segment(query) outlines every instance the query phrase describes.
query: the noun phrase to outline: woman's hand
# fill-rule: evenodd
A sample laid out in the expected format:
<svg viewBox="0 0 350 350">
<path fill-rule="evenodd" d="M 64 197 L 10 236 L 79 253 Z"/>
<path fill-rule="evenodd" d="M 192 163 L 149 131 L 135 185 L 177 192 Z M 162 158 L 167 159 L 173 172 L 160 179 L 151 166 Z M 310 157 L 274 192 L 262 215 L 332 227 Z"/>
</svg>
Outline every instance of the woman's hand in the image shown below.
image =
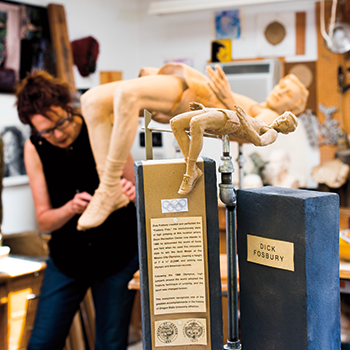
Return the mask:
<svg viewBox="0 0 350 350">
<path fill-rule="evenodd" d="M 215 71 L 209 66 L 206 67 L 206 73 L 210 79 L 209 85 L 219 100 L 225 105 L 227 109 L 234 110 L 234 102 L 232 94 L 230 85 L 224 72 L 219 65 L 215 65 Z"/>
<path fill-rule="evenodd" d="M 121 179 L 121 184 L 123 193 L 129 197 L 130 201 L 134 202 L 135 204 L 136 198 L 136 192 L 135 187 L 132 182 L 124 178 Z"/>
<path fill-rule="evenodd" d="M 92 197 L 93 196 L 86 192 L 81 192 L 83 193 L 77 193 L 71 201 L 71 209 L 72 213 L 76 214 L 80 214 L 83 213 L 90 201 Z"/>
</svg>

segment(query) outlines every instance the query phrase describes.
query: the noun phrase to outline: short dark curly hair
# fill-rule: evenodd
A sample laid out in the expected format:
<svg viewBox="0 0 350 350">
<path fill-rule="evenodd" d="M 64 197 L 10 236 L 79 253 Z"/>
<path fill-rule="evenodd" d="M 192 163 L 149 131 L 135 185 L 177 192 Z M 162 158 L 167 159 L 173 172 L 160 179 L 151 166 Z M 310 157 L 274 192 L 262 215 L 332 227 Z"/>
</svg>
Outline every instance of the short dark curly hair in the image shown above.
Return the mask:
<svg viewBox="0 0 350 350">
<path fill-rule="evenodd" d="M 30 120 L 30 117 L 36 114 L 40 114 L 49 119 L 48 112 L 52 106 L 60 107 L 69 113 L 73 113 L 73 109 L 70 105 L 72 101 L 72 93 L 69 85 L 59 79 L 55 78 L 46 72 L 42 71 L 37 72 L 32 74 L 28 74 L 17 86 L 15 95 L 17 99 L 16 104 L 19 118 L 23 124 L 31 125 L 32 133 L 36 132 Z"/>
</svg>

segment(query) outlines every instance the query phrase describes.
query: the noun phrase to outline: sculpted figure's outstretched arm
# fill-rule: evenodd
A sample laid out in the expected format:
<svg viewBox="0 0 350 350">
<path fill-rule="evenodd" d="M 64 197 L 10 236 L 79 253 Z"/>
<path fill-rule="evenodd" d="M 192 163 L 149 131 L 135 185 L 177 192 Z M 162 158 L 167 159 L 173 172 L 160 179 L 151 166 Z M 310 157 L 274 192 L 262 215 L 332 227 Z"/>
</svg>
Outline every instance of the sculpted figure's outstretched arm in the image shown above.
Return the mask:
<svg viewBox="0 0 350 350">
<path fill-rule="evenodd" d="M 252 143 L 256 146 L 265 146 L 270 144 L 276 141 L 277 137 L 277 131 L 267 125 L 266 126 L 262 125 L 257 125 L 250 117 L 246 115 L 245 111 L 239 106 L 235 104 L 235 108 L 238 119 L 240 120 L 242 137 L 247 141 Z"/>
<path fill-rule="evenodd" d="M 215 94 L 218 99 L 225 105 L 227 109 L 231 110 L 235 110 L 235 105 L 239 105 L 246 111 L 247 115 L 258 120 L 264 121 L 266 123 L 271 123 L 274 119 L 278 117 L 278 113 L 272 109 L 264 107 L 257 102 L 247 96 L 241 95 L 231 90 L 229 82 L 222 68 L 218 65 L 216 65 L 215 70 L 211 67 L 207 65 L 206 72 L 210 80 L 209 85 L 212 90 Z"/>
<path fill-rule="evenodd" d="M 216 64 L 215 70 L 208 66 L 206 72 L 211 81 L 208 84 L 219 100 L 225 105 L 227 109 L 234 110 L 234 104 L 241 106 L 249 116 L 262 121 L 268 124 L 272 123 L 277 117 L 286 111 L 290 111 L 296 115 L 298 115 L 304 111 L 309 93 L 305 87 L 295 75 L 291 74 L 284 76 L 268 95 L 264 103 L 259 103 L 245 96 L 238 94 L 234 91 L 231 91 L 229 82 L 224 72 L 220 66 Z"/>
<path fill-rule="evenodd" d="M 209 85 L 210 87 L 216 95 L 219 100 L 225 105 L 228 110 L 234 110 L 234 106 L 237 102 L 234 98 L 229 82 L 223 70 L 219 65 L 215 65 L 215 72 L 212 67 L 208 66 L 206 68 L 206 73 L 210 79 Z"/>
</svg>

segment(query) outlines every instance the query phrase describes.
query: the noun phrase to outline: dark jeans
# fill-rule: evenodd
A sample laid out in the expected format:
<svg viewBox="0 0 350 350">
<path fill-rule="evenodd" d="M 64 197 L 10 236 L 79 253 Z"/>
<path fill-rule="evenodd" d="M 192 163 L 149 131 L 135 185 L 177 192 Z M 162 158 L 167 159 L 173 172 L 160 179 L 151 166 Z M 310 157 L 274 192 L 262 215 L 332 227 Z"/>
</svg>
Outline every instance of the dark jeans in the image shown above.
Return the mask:
<svg viewBox="0 0 350 350">
<path fill-rule="evenodd" d="M 96 350 L 123 350 L 127 349 L 128 330 L 135 292 L 127 289 L 128 283 L 138 268 L 138 260 L 136 255 L 128 266 L 117 274 L 105 279 L 95 279 L 92 283 L 84 280 L 68 277 L 57 268 L 51 259 L 48 260 L 40 296 L 34 328 L 27 350 L 59 350 L 63 349 L 73 318 L 88 288 L 91 287 L 96 313 Z"/>
</svg>

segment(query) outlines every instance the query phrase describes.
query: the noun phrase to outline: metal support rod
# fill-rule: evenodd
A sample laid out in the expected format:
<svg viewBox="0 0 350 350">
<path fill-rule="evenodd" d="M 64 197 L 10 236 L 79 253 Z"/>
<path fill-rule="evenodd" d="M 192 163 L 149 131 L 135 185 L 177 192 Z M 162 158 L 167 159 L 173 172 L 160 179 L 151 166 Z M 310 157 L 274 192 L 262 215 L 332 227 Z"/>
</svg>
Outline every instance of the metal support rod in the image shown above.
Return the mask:
<svg viewBox="0 0 350 350">
<path fill-rule="evenodd" d="M 149 129 L 148 126 L 151 121 L 152 114 L 151 116 L 151 114 L 148 110 L 144 109 L 145 130 L 145 142 L 146 156 L 146 160 L 152 160 L 153 158 L 153 139 L 152 130 Z"/>
<path fill-rule="evenodd" d="M 222 137 L 223 143 L 223 154 L 219 168 L 222 183 L 219 184 L 220 190 L 220 198 L 226 206 L 226 228 L 227 250 L 227 277 L 228 281 L 227 285 L 228 303 L 228 338 L 229 338 L 223 348 L 227 350 L 236 349 L 240 350 L 242 348 L 239 340 L 238 319 L 238 302 L 237 279 L 236 241 L 236 218 L 235 214 L 236 210 L 236 198 L 234 186 L 232 182 L 232 174 L 234 170 L 232 160 L 232 158 L 229 153 L 229 138 L 227 134 Z"/>
<path fill-rule="evenodd" d="M 235 220 L 236 208 L 235 206 L 226 206 L 226 222 L 227 244 L 227 267 L 228 281 L 227 285 L 228 291 L 227 290 L 228 304 L 228 337 L 228 341 L 235 343 L 239 342 L 238 319 L 238 303 L 237 276 L 236 243 L 236 224 Z M 240 347 L 228 347 L 228 349 L 240 349 Z"/>
<path fill-rule="evenodd" d="M 239 189 L 243 189 L 244 187 L 244 171 L 243 167 L 245 162 L 245 159 L 243 153 L 243 146 L 242 144 L 238 144 L 238 154 L 237 161 L 239 169 Z"/>
</svg>

